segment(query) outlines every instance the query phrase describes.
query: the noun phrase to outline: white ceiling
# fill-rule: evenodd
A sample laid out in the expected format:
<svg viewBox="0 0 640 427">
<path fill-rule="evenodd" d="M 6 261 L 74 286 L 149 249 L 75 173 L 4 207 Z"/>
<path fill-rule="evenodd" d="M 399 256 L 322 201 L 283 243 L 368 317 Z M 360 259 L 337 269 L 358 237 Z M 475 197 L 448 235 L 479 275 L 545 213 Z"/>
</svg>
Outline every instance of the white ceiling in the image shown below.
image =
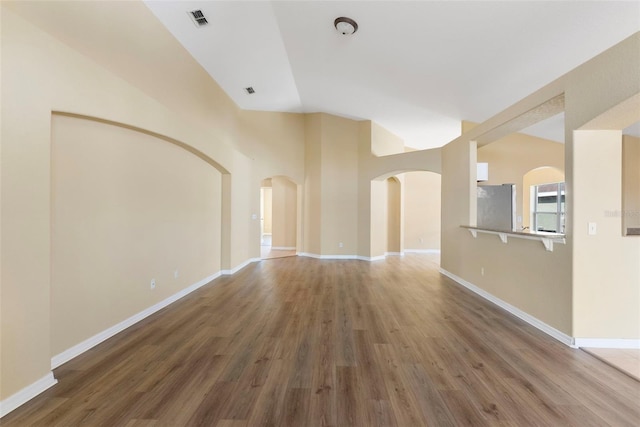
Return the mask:
<svg viewBox="0 0 640 427">
<path fill-rule="evenodd" d="M 403 138 L 408 146 L 424 148 L 441 146 L 460 135 L 460 120 L 481 122 L 632 34 L 640 29 L 640 2 L 584 1 L 465 1 L 147 1 L 147 6 L 242 109 L 299 112 L 326 112 L 351 118 L 372 120 Z M 560 115 L 525 130 L 530 133 L 559 141 L 563 140 L 563 116 Z M 353 36 L 343 36 L 334 29 L 333 20 L 345 15 L 359 22 L 359 30 Z M 197 28 L 187 14 L 193 9 L 202 9 L 210 23 L 207 27 Z M 257 93 L 249 96 L 243 89 L 251 85 Z"/>
</svg>

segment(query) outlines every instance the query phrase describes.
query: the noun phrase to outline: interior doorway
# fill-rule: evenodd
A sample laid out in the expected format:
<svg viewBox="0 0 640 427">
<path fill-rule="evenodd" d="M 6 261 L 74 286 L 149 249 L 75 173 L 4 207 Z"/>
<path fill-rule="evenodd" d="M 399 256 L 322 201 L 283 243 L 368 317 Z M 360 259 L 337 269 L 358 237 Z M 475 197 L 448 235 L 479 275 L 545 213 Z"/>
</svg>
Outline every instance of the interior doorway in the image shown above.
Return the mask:
<svg viewBox="0 0 640 427">
<path fill-rule="evenodd" d="M 260 191 L 260 225 L 261 229 L 260 234 L 261 242 L 261 247 L 266 247 L 270 249 L 272 245 L 272 194 L 271 179 L 267 179 L 262 181 L 262 185 Z"/>
<path fill-rule="evenodd" d="M 396 255 L 401 257 L 408 253 L 417 254 L 429 262 L 439 264 L 440 260 L 441 194 L 441 177 L 438 173 L 427 171 L 408 171 L 391 176 L 382 177 L 371 181 L 371 195 L 372 199 L 371 220 L 371 258 Z"/>
<path fill-rule="evenodd" d="M 297 255 L 298 213 L 298 185 L 287 177 L 279 176 L 263 179 L 260 190 L 260 228 L 261 259 L 266 259 L 293 256 Z"/>
</svg>

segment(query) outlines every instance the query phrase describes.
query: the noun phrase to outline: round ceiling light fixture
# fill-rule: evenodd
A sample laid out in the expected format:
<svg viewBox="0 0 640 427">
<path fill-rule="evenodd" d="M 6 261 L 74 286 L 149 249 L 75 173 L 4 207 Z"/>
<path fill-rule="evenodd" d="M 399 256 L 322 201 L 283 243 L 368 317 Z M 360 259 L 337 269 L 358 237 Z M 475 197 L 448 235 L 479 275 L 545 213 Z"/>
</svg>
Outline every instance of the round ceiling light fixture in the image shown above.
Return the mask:
<svg viewBox="0 0 640 427">
<path fill-rule="evenodd" d="M 350 35 L 355 33 L 358 29 L 358 24 L 352 19 L 345 17 L 339 17 L 334 20 L 334 25 L 337 31 L 344 35 Z"/>
</svg>

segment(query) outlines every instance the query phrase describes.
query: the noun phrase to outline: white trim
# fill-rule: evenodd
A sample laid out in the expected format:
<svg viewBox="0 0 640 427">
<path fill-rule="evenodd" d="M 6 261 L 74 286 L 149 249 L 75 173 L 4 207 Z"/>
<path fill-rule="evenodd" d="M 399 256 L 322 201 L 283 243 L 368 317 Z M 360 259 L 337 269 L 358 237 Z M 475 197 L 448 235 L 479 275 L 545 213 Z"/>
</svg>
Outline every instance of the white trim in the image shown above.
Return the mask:
<svg viewBox="0 0 640 427">
<path fill-rule="evenodd" d="M 51 360 L 51 368 L 54 369 L 83 353 L 104 341 L 165 307 L 219 277 L 222 273 L 218 272 L 180 291 L 152 306 L 101 332 L 79 343 L 57 355 L 53 356 Z"/>
<path fill-rule="evenodd" d="M 408 249 L 404 248 L 404 253 L 413 253 L 432 254 L 440 254 L 440 249 Z"/>
<path fill-rule="evenodd" d="M 388 256 L 404 256 L 404 252 L 385 252 L 385 257 Z"/>
<path fill-rule="evenodd" d="M 347 260 L 351 259 L 352 260 L 357 259 L 359 258 L 355 255 L 322 255 L 311 253 L 302 252 L 298 254 L 300 255 L 299 256 L 309 257 L 317 259 L 343 259 Z"/>
<path fill-rule="evenodd" d="M 494 304 L 502 308 L 533 326 L 552 337 L 568 346 L 576 348 L 576 346 L 574 338 L 558 330 L 512 305 L 496 297 L 482 289 L 463 279 L 441 268 L 440 267 L 440 272 L 451 279 Z"/>
<path fill-rule="evenodd" d="M 371 262 L 372 261 L 385 260 L 385 255 L 370 257 L 355 255 L 321 255 L 310 253 L 302 252 L 297 255 L 301 256 L 325 260 L 358 260 Z"/>
<path fill-rule="evenodd" d="M 370 262 L 376 261 L 383 260 L 386 258 L 386 255 L 382 255 L 378 256 L 370 257 L 360 256 L 356 256 L 356 258 L 354 259 Z"/>
<path fill-rule="evenodd" d="M 222 275 L 232 275 L 236 273 L 250 264 L 254 262 L 258 262 L 262 260 L 261 258 L 251 258 L 249 259 L 230 270 L 223 270 L 219 273 Z"/>
<path fill-rule="evenodd" d="M 320 260 L 321 259 L 332 259 L 349 260 L 358 259 L 358 255 L 346 255 L 334 254 L 330 254 L 328 255 L 319 255 Z"/>
<path fill-rule="evenodd" d="M 547 251 L 553 252 L 553 243 L 566 244 L 566 240 L 565 235 L 557 233 L 551 233 L 537 232 L 533 233 L 519 232 L 511 231 L 513 232 L 491 230 L 468 226 L 461 226 L 469 231 L 474 238 L 477 238 L 478 233 L 483 233 L 487 234 L 498 235 L 503 244 L 508 243 L 508 238 L 510 237 L 522 239 L 541 241 Z"/>
<path fill-rule="evenodd" d="M 608 339 L 586 338 L 575 338 L 575 343 L 576 347 L 581 348 L 600 348 L 623 349 L 640 349 L 640 339 Z"/>
<path fill-rule="evenodd" d="M 296 247 L 273 247 L 272 245 L 271 250 L 296 250 Z"/>
<path fill-rule="evenodd" d="M 298 256 L 307 257 L 318 259 L 320 259 L 320 255 L 314 254 L 312 253 L 300 252 L 299 251 Z"/>
<path fill-rule="evenodd" d="M 0 402 L 0 418 L 3 417 L 25 403 L 56 384 L 58 382 L 54 377 L 53 372 L 50 372 L 43 377 Z"/>
</svg>

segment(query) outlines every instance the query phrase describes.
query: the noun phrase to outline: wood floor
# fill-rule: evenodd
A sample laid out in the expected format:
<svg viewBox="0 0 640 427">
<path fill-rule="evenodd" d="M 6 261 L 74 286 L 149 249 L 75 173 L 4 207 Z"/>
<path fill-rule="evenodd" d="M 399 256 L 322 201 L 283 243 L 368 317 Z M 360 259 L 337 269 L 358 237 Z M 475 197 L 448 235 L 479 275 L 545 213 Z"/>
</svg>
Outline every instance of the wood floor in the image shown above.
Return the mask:
<svg viewBox="0 0 640 427">
<path fill-rule="evenodd" d="M 543 426 L 640 426 L 640 383 L 586 353 L 566 347 L 441 276 L 432 258 L 424 255 L 409 255 L 378 262 L 320 260 L 298 257 L 276 259 L 253 264 L 233 276 L 221 278 L 55 370 L 60 384 L 2 419 L 1 426 L 225 426 L 419 426 L 484 425 Z"/>
</svg>

